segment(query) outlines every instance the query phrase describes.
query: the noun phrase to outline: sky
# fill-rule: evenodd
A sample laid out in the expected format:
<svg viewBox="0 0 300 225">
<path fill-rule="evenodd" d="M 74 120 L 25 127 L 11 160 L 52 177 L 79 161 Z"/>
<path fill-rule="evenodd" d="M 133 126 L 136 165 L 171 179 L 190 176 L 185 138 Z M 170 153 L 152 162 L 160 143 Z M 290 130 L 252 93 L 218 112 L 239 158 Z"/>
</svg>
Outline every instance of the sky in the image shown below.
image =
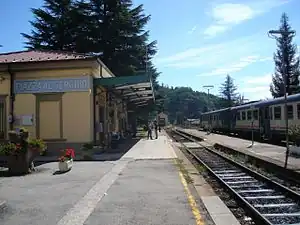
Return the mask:
<svg viewBox="0 0 300 225">
<path fill-rule="evenodd" d="M 234 81 L 238 88 L 238 92 L 243 94 L 248 100 L 256 100 L 270 97 L 269 86 L 274 69 L 273 54 L 276 49 L 276 41 L 268 37 L 267 32 L 271 29 L 277 29 L 280 24 L 280 18 L 283 11 L 288 14 L 292 28 L 296 31 L 300 30 L 300 16 L 299 12 L 300 0 L 167 0 L 133 0 L 134 4 L 144 4 L 145 13 L 151 15 L 151 19 L 146 28 L 150 31 L 150 40 L 157 40 L 158 53 L 152 60 L 160 73 L 159 82 L 169 86 L 181 86 L 190 87 L 198 91 L 206 91 L 203 85 L 211 85 L 215 86 L 210 92 L 214 94 L 219 94 L 220 83 L 223 83 L 227 74 L 233 77 Z M 42 6 L 43 0 L 2 0 L 0 4 L 0 14 L 2 18 L 0 25 L 2 31 L 0 36 L 1 52 L 18 51 L 24 49 L 24 40 L 20 34 L 21 32 L 28 33 L 32 29 L 29 21 L 33 19 L 30 9 Z M 300 46 L 300 39 L 298 35 L 294 39 L 294 43 Z"/>
</svg>

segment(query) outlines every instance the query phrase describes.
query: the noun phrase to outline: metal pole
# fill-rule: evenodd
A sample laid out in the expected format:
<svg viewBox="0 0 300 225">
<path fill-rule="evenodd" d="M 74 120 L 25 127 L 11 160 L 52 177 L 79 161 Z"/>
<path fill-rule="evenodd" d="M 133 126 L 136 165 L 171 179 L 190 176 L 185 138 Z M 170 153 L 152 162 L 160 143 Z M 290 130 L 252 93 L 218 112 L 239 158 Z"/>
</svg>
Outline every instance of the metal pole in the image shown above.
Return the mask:
<svg viewBox="0 0 300 225">
<path fill-rule="evenodd" d="M 251 144 L 253 147 L 254 143 L 254 110 L 252 110 L 252 144 Z"/>
<path fill-rule="evenodd" d="M 284 168 L 288 168 L 287 167 L 289 152 L 289 141 L 288 128 L 289 130 L 288 123 L 288 112 L 287 97 L 287 93 L 288 95 L 286 88 L 287 90 L 287 78 L 286 67 L 284 64 L 284 96 L 285 102 L 284 106 L 285 110 L 285 127 L 286 143 L 286 154 L 285 159 Z"/>
<path fill-rule="evenodd" d="M 146 54 L 145 58 L 146 57 L 145 67 L 146 73 L 147 76 L 148 74 L 148 51 L 147 44 L 145 48 L 147 48 L 145 50 Z"/>
<path fill-rule="evenodd" d="M 209 90 L 215 86 L 212 85 L 204 85 L 203 88 L 207 88 L 207 111 L 209 111 L 209 106 L 208 108 L 209 104 Z M 210 117 L 208 117 L 208 129 L 207 134 L 209 134 L 210 128 L 210 126 L 209 121 Z"/>
<path fill-rule="evenodd" d="M 287 74 L 287 70 L 285 62 L 283 62 L 283 67 L 284 85 L 284 99 L 285 123 L 285 127 L 286 145 L 286 152 L 284 166 L 285 170 L 287 168 L 289 153 L 289 137 L 288 132 L 289 128 L 288 123 L 288 114 L 287 95 Z M 281 30 L 270 30 L 268 33 L 269 35 L 277 40 L 276 34 L 283 36 L 283 34 L 290 34 L 295 35 L 295 31 L 290 31 L 286 32 Z M 286 58 L 284 54 L 283 60 L 284 59 Z"/>
<path fill-rule="evenodd" d="M 209 106 L 209 87 L 207 90 L 207 102 L 208 104 L 207 105 Z M 208 112 L 209 110 L 209 108 L 207 107 Z"/>
<path fill-rule="evenodd" d="M 251 106 L 251 115 L 252 113 L 251 117 L 252 115 L 251 130 L 251 145 L 250 145 L 246 148 L 252 148 L 254 145 L 254 106 Z"/>
</svg>

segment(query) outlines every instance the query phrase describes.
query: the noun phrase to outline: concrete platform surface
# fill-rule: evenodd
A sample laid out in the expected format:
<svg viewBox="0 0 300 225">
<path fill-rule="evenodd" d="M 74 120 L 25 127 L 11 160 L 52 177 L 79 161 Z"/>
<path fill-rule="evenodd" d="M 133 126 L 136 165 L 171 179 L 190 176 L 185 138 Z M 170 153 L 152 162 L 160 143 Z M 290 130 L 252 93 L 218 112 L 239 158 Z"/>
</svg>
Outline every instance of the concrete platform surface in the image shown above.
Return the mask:
<svg viewBox="0 0 300 225">
<path fill-rule="evenodd" d="M 256 155 L 264 159 L 270 159 L 280 165 L 284 165 L 286 147 L 273 145 L 265 143 L 254 142 L 254 146 L 251 148 L 247 148 L 251 143 L 251 141 L 235 137 L 229 137 L 229 136 L 212 133 L 211 132 L 208 136 L 206 132 L 205 132 L 194 129 L 180 129 L 189 133 L 202 138 L 207 142 L 212 143 L 210 144 L 218 143 L 243 152 L 248 152 L 252 154 Z M 290 155 L 288 164 L 290 168 L 296 170 L 300 169 L 300 158 L 296 158 Z"/>
<path fill-rule="evenodd" d="M 142 139 L 129 150 L 124 156 L 125 158 L 142 159 L 169 159 L 176 158 L 176 155 L 164 131 L 162 131 L 159 135 L 158 139 L 149 140 L 145 139 Z"/>
<path fill-rule="evenodd" d="M 162 133 L 158 140 L 141 140 L 120 159 L 116 161 L 94 162 L 75 162 L 71 171 L 63 174 L 56 174 L 57 168 L 57 162 L 43 164 L 37 167 L 37 172 L 26 176 L 16 177 L 0 177 L 0 199 L 6 201 L 5 211 L 0 211 L 0 225 L 28 224 L 35 225 L 96 225 L 100 224 L 111 225 L 141 224 L 162 225 L 187 225 L 196 224 L 195 216 L 190 205 L 190 198 L 186 193 L 185 187 L 181 181 L 178 169 L 175 165 L 173 160 L 176 156 L 166 136 Z"/>
<path fill-rule="evenodd" d="M 104 225 L 117 225 L 134 224 L 139 225 L 143 224 L 160 225 L 185 225 L 196 224 L 192 212 L 185 195 L 183 187 L 180 182 L 176 167 L 173 164 L 172 160 L 144 160 L 129 163 L 127 167 L 123 171 L 119 178 L 111 187 L 104 198 L 97 206 L 84 225 L 106 224 Z"/>
</svg>

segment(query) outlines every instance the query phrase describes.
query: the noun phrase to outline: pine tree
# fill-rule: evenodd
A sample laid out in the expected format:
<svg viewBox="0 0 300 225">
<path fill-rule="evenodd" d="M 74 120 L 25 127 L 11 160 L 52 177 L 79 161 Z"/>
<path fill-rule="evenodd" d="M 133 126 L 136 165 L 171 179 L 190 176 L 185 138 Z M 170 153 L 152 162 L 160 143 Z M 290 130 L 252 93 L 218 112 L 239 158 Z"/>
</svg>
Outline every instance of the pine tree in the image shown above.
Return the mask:
<svg viewBox="0 0 300 225">
<path fill-rule="evenodd" d="M 274 52 L 275 72 L 272 78 L 272 83 L 270 86 L 270 92 L 274 98 L 284 96 L 284 80 L 286 75 L 286 93 L 289 95 L 294 94 L 300 92 L 299 85 L 299 77 L 300 73 L 299 66 L 299 58 L 296 58 L 297 49 L 296 45 L 292 43 L 293 39 L 293 34 L 289 33 L 292 31 L 291 25 L 290 27 L 288 17 L 284 12 L 281 18 L 281 24 L 278 30 L 282 31 L 282 35 L 277 38 L 277 50 L 275 54 Z"/>
<path fill-rule="evenodd" d="M 26 44 L 27 48 L 57 50 L 75 51 L 81 53 L 92 53 L 100 56 L 101 60 L 109 67 L 116 76 L 126 76 L 144 73 L 148 66 L 148 75 L 152 77 L 154 81 L 159 74 L 151 61 L 156 52 L 156 41 L 149 43 L 149 31 L 145 31 L 145 26 L 150 19 L 150 15 L 144 15 L 143 4 L 133 8 L 132 0 L 48 0 L 44 0 L 45 3 L 42 9 L 32 9 L 35 19 L 31 24 L 33 28 L 31 35 L 27 34 L 22 34 L 27 40 Z"/>
<path fill-rule="evenodd" d="M 72 33 L 76 27 L 74 23 L 74 9 L 73 5 L 72 0 L 44 0 L 44 4 L 42 8 L 31 9 L 33 14 L 34 14 L 35 20 L 30 22 L 33 28 L 31 35 L 22 33 L 22 36 L 26 38 L 28 42 L 25 42 L 27 48 L 32 49 L 62 50 L 72 51 L 76 49 L 74 42 Z"/>
<path fill-rule="evenodd" d="M 233 78 L 229 75 L 227 75 L 224 83 L 222 85 L 221 83 L 220 93 L 222 96 L 226 101 L 226 107 L 230 107 L 234 105 L 237 99 L 237 88 L 234 83 Z"/>
<path fill-rule="evenodd" d="M 104 31 L 102 32 L 92 32 L 92 38 L 94 40 L 94 51 L 101 53 L 101 57 L 104 63 L 118 76 L 124 76 L 133 75 L 141 72 L 145 73 L 146 63 L 146 59 L 148 66 L 152 56 L 156 54 L 156 42 L 147 43 L 149 38 L 149 32 L 143 29 L 150 19 L 150 15 L 146 16 L 143 13 L 143 4 L 132 9 L 132 0 L 118 0 L 113 1 L 107 0 L 90 0 L 91 12 L 92 18 L 91 20 L 95 22 L 93 25 L 94 29 Z"/>
<path fill-rule="evenodd" d="M 236 105 L 241 105 L 245 103 L 245 99 L 243 94 L 239 94 L 237 97 L 236 101 Z"/>
</svg>

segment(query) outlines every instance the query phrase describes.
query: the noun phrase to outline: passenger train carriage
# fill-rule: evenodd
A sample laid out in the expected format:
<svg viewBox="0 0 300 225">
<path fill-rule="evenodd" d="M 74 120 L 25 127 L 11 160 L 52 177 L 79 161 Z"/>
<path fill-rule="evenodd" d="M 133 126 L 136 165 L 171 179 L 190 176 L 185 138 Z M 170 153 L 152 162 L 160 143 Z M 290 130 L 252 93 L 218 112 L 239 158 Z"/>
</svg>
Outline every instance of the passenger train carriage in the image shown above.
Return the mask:
<svg viewBox="0 0 300 225">
<path fill-rule="evenodd" d="M 214 131 L 225 133 L 235 133 L 242 136 L 251 135 L 252 129 L 252 121 L 253 123 L 253 129 L 256 136 L 259 136 L 265 139 L 275 139 L 273 140 L 283 139 L 285 136 L 284 98 L 284 97 L 274 99 L 254 102 L 234 107 L 227 108 L 204 113 L 201 116 L 201 127 L 205 129 L 205 130 L 210 129 Z M 287 96 L 288 108 L 288 121 L 289 125 L 300 125 L 300 94 Z"/>
</svg>

